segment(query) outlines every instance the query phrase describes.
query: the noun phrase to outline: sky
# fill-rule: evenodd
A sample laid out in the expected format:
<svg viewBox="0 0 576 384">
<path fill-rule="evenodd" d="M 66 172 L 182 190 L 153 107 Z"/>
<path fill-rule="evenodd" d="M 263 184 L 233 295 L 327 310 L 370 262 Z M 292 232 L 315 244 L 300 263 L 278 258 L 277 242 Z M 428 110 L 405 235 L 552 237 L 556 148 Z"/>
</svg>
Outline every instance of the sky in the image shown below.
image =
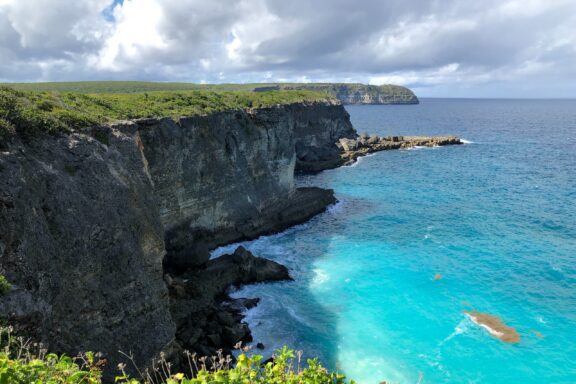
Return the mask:
<svg viewBox="0 0 576 384">
<path fill-rule="evenodd" d="M 199 83 L 296 82 L 357 82 L 371 84 L 397 84 L 409 87 L 422 97 L 505 97 L 576 98 L 576 0 L 200 0 L 0 0 L 0 82 L 116 80 L 178 81 Z"/>
</svg>

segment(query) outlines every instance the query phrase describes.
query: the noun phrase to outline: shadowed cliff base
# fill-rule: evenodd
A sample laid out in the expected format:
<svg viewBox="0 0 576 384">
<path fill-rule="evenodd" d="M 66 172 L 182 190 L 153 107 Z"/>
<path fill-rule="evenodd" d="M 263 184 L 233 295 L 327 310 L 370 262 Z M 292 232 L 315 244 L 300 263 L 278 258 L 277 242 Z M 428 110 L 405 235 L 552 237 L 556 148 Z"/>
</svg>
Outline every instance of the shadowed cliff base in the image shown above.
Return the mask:
<svg viewBox="0 0 576 384">
<path fill-rule="evenodd" d="M 254 239 L 260 236 L 278 233 L 290 227 L 307 221 L 316 215 L 325 211 L 329 205 L 336 203 L 333 190 L 314 187 L 297 188 L 289 198 L 277 202 L 259 215 L 236 224 L 232 227 L 224 228 L 212 231 L 190 230 L 189 223 L 166 232 L 166 244 L 167 254 L 165 260 L 165 266 L 168 271 L 180 271 L 184 269 L 204 264 L 208 261 L 210 251 L 220 246 L 241 241 Z"/>
<path fill-rule="evenodd" d="M 217 356 L 217 350 L 221 349 L 225 355 L 231 354 L 234 347 L 239 341 L 244 343 L 252 341 L 248 325 L 242 322 L 244 311 L 257 305 L 259 299 L 231 299 L 228 295 L 229 289 L 244 284 L 287 280 L 291 280 L 287 267 L 273 261 L 257 257 L 240 246 L 233 254 L 225 255 L 209 261 L 203 266 L 189 269 L 175 276 L 165 274 L 165 279 L 169 287 L 171 302 L 171 312 L 177 328 L 176 337 L 176 346 L 171 361 L 187 369 L 186 362 L 179 360 L 184 356 L 180 352 L 184 349 L 194 352 L 201 356 Z"/>
</svg>

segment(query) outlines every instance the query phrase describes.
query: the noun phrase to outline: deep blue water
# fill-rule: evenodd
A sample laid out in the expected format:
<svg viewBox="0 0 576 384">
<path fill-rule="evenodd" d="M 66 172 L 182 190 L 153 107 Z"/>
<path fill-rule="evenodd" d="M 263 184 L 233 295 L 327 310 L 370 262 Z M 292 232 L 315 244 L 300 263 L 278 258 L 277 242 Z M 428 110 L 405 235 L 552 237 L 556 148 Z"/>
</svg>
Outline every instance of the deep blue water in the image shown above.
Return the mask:
<svg viewBox="0 0 576 384">
<path fill-rule="evenodd" d="M 303 178 L 298 182 L 334 188 L 340 203 L 308 223 L 281 234 L 246 243 L 254 253 L 282 262 L 291 269 L 295 282 L 245 287 L 235 295 L 262 297 L 261 305 L 247 314 L 256 341 L 263 341 L 268 351 L 285 344 L 319 357 L 327 366 L 337 367 L 360 383 L 474 383 L 576 383 L 576 101 L 494 100 L 428 100 L 416 106 L 347 106 L 358 132 L 413 135 L 456 134 L 472 143 L 450 147 L 382 152 L 362 159 L 357 164 Z M 505 344 L 469 320 L 462 311 L 471 309 L 496 315 L 520 333 L 520 344 Z M 444 278 L 433 280 L 437 272 Z"/>
</svg>

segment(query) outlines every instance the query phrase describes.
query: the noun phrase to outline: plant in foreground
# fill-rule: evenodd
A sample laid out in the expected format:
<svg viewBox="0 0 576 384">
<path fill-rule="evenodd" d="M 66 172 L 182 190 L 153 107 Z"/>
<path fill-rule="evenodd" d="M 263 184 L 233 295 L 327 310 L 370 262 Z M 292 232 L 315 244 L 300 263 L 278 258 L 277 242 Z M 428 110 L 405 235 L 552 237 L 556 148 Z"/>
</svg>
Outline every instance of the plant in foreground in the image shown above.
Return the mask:
<svg viewBox="0 0 576 384">
<path fill-rule="evenodd" d="M 170 365 L 162 358 L 152 374 L 146 371 L 141 380 L 130 378 L 124 371 L 125 365 L 120 365 L 123 375 L 116 377 L 116 383 L 129 384 L 159 384 L 163 383 L 171 384 L 271 384 L 343 384 L 347 382 L 344 375 L 334 372 L 330 372 L 319 363 L 317 359 L 308 359 L 306 365 L 302 368 L 302 351 L 295 352 L 285 346 L 279 349 L 272 360 L 264 363 L 262 355 L 250 355 L 243 353 L 238 356 L 236 364 L 232 367 L 230 366 L 231 360 L 230 356 L 224 356 L 220 353 L 210 358 L 205 357 L 197 358 L 195 354 L 186 353 L 190 371 L 196 373 L 193 378 L 188 378 L 182 373 L 170 373 Z"/>
<path fill-rule="evenodd" d="M 126 364 L 119 364 L 120 374 L 114 381 L 119 384 L 285 384 L 347 384 L 345 376 L 335 372 L 330 372 L 319 363 L 317 359 L 308 359 L 303 367 L 302 362 L 302 352 L 296 352 L 286 347 L 278 350 L 273 360 L 263 363 L 261 355 L 247 355 L 247 349 L 237 357 L 236 365 L 232 365 L 232 358 L 221 353 L 211 357 L 198 357 L 194 354 L 186 353 L 190 372 L 196 373 L 190 378 L 181 373 L 171 373 L 171 365 L 163 356 L 156 362 L 151 370 L 147 370 L 140 374 L 141 378 L 132 378 L 125 372 Z M 0 327 L 0 384 L 102 384 L 102 367 L 105 362 L 96 354 L 88 352 L 74 358 L 64 355 L 49 353 L 40 345 L 23 338 L 14 336 L 12 327 Z"/>
</svg>

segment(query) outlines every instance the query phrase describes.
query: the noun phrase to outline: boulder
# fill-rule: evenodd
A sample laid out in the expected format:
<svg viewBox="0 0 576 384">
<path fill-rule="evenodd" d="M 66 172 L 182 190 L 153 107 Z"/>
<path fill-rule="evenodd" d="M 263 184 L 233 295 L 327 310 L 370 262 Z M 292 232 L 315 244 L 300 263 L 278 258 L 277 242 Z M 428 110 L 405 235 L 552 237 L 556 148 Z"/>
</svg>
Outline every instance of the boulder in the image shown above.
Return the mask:
<svg viewBox="0 0 576 384">
<path fill-rule="evenodd" d="M 342 149 L 347 152 L 356 150 L 358 147 L 358 143 L 356 140 L 343 138 L 339 140 L 340 144 L 342 145 Z"/>
<path fill-rule="evenodd" d="M 378 143 L 380 140 L 380 139 L 377 135 L 373 134 L 374 135 L 371 135 L 367 141 L 367 144 L 371 144 L 370 145 Z"/>
</svg>

